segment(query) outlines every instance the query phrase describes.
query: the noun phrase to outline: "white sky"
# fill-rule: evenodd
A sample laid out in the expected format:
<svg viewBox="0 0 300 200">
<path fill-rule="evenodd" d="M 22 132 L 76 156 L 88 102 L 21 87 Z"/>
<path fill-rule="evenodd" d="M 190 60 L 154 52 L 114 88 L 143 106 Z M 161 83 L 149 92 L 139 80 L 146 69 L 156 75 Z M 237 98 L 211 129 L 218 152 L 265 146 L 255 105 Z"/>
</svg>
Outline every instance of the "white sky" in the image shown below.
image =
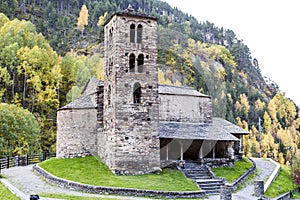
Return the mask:
<svg viewBox="0 0 300 200">
<path fill-rule="evenodd" d="M 263 75 L 268 77 L 277 83 L 282 91 L 286 93 L 286 96 L 294 100 L 297 105 L 300 106 L 300 28 L 300 21 L 299 0 L 210 0 L 163 0 L 169 3 L 172 7 L 176 7 L 186 13 L 188 13 L 195 17 L 200 21 L 208 21 L 213 23 L 217 26 L 226 28 L 234 31 L 238 39 L 242 39 L 249 48 L 253 58 L 257 58 Z"/>
</svg>

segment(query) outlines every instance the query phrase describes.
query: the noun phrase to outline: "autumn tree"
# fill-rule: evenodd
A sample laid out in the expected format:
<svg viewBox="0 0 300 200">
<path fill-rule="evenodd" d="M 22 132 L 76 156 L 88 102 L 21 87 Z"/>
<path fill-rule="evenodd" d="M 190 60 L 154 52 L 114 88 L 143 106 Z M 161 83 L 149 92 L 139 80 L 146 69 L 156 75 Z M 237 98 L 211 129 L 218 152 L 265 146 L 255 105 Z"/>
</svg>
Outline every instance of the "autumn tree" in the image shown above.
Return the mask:
<svg viewBox="0 0 300 200">
<path fill-rule="evenodd" d="M 81 8 L 81 10 L 79 14 L 79 16 L 77 20 L 77 25 L 79 31 L 80 29 L 82 36 L 83 34 L 83 33 L 86 25 L 87 27 L 88 23 L 88 16 L 89 16 L 87 7 L 84 4 Z"/>
<path fill-rule="evenodd" d="M 80 96 L 83 89 L 86 84 L 91 77 L 94 76 L 100 80 L 104 80 L 104 59 L 100 54 L 96 53 L 91 56 L 77 55 L 74 51 L 66 54 L 62 60 L 61 67 L 61 72 L 63 77 L 62 80 L 62 86 L 61 90 L 64 94 L 65 99 L 63 100 L 63 104 L 73 101 L 76 98 Z"/>
<path fill-rule="evenodd" d="M 35 27 L 31 22 L 16 20 L 7 21 L 0 28 L 0 85 L 1 83 L 0 96 L 2 102 L 11 103 L 21 106 L 26 109 L 35 114 L 38 121 L 42 126 L 41 141 L 52 139 L 47 147 L 42 144 L 43 150 L 48 151 L 51 146 L 55 145 L 55 137 L 49 137 L 50 135 L 54 135 L 55 129 L 49 127 L 55 124 L 56 110 L 59 105 L 58 93 L 61 81 L 60 64 L 59 58 L 42 35 L 37 33 Z M 6 19 L 2 15 L 1 19 Z"/>
<path fill-rule="evenodd" d="M 40 152 L 40 141 L 41 137 L 40 132 L 40 126 L 35 118 L 32 113 L 31 113 L 26 109 L 24 109 L 15 105 L 8 104 L 4 103 L 0 103 L 0 111 L 1 109 L 0 116 L 0 157 L 10 155 L 22 155 L 36 153 Z"/>
<path fill-rule="evenodd" d="M 104 15 L 100 16 L 97 23 L 97 26 L 103 26 L 104 23 L 107 17 L 107 12 L 105 12 Z"/>
</svg>

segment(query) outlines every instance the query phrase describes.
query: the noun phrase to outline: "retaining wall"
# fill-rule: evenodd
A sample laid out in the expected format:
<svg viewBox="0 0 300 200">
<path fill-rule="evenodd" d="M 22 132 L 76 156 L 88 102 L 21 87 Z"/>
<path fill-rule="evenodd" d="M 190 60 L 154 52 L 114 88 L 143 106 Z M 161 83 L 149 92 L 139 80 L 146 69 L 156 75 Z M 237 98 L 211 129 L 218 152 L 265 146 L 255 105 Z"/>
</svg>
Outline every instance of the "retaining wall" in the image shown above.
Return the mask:
<svg viewBox="0 0 300 200">
<path fill-rule="evenodd" d="M 49 173 L 37 165 L 33 165 L 33 169 L 41 175 L 49 182 L 58 186 L 66 188 L 77 191 L 80 191 L 88 193 L 105 194 L 113 194 L 117 195 L 136 196 L 151 197 L 166 198 L 204 198 L 205 196 L 205 191 L 190 191 L 185 192 L 171 191 L 146 190 L 142 189 L 124 188 L 111 187 L 101 186 L 95 186 L 86 184 L 82 184 L 80 183 L 59 178 Z"/>
<path fill-rule="evenodd" d="M 273 160 L 269 158 L 269 161 L 273 163 L 276 166 L 274 170 L 268 179 L 264 186 L 264 192 L 266 192 L 268 188 L 269 188 L 271 184 L 277 177 L 280 171 L 280 165 L 276 162 Z"/>
<path fill-rule="evenodd" d="M 280 196 L 275 198 L 277 200 L 290 200 L 291 198 L 291 192 L 288 192 Z"/>
<path fill-rule="evenodd" d="M 256 164 L 250 157 L 249 159 L 253 164 L 251 168 L 247 170 L 244 174 L 234 181 L 232 185 L 233 186 L 233 190 L 235 190 L 250 176 L 256 169 Z"/>
</svg>

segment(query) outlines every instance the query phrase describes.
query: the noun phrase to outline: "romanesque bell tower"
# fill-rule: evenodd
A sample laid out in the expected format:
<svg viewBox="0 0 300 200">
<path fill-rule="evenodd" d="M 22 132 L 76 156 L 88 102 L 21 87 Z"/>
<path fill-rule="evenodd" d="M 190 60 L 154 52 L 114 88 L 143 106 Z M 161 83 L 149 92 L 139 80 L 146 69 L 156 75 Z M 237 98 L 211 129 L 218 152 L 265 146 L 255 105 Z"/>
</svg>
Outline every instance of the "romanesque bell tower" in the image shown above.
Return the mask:
<svg viewBox="0 0 300 200">
<path fill-rule="evenodd" d="M 155 172 L 160 170 L 159 137 L 158 126 L 159 120 L 157 58 L 157 19 L 135 11 L 130 6 L 122 12 L 116 13 L 105 23 L 105 65 L 104 98 L 103 131 L 98 138 L 99 146 L 98 154 L 114 173 L 119 174 L 141 174 Z"/>
</svg>

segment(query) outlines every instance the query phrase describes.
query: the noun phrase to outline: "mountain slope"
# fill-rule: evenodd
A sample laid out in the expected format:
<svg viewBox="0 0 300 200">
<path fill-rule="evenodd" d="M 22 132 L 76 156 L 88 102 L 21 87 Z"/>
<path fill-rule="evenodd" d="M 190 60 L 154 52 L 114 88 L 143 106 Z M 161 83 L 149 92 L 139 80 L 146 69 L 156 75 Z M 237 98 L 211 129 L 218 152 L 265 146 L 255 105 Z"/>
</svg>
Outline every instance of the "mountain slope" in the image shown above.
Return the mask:
<svg viewBox="0 0 300 200">
<path fill-rule="evenodd" d="M 108 16 L 117 11 L 124 10 L 130 3 L 135 9 L 158 18 L 159 50 L 158 58 L 160 81 L 164 83 L 194 86 L 196 89 L 213 97 L 214 115 L 223 117 L 238 124 L 246 129 L 251 129 L 253 133 L 245 145 L 248 154 L 259 152 L 263 155 L 268 155 L 272 151 L 277 152 L 276 159 L 280 157 L 279 152 L 283 153 L 288 161 L 288 153 L 284 148 L 289 143 L 282 143 L 286 140 L 286 135 L 292 136 L 291 142 L 297 146 L 299 142 L 298 134 L 299 128 L 299 109 L 279 91 L 277 84 L 271 81 L 266 82 L 260 71 L 257 59 L 252 58 L 249 48 L 238 38 L 232 30 L 216 27 L 212 22 L 199 22 L 194 17 L 184 13 L 176 8 L 172 8 L 167 3 L 157 0 L 140 1 L 136 0 L 51 0 L 1 0 L 0 5 L 0 12 L 4 13 L 11 19 L 16 18 L 28 20 L 35 24 L 38 32 L 42 33 L 57 53 L 62 56 L 61 71 L 64 77 L 59 90 L 60 98 L 60 105 L 64 105 L 74 95 L 79 95 L 81 90 L 88 78 L 96 74 L 99 78 L 103 70 L 103 27 L 97 26 L 98 18 L 108 12 Z M 81 7 L 84 3 L 87 7 L 89 12 L 89 22 L 82 33 L 77 27 L 77 20 Z M 264 145 L 272 147 L 262 147 L 257 144 L 262 137 L 270 139 L 269 143 Z M 259 128 L 259 119 L 263 119 L 263 129 Z M 81 69 L 84 73 L 79 73 Z M 263 132 L 265 136 L 259 134 Z"/>
</svg>

